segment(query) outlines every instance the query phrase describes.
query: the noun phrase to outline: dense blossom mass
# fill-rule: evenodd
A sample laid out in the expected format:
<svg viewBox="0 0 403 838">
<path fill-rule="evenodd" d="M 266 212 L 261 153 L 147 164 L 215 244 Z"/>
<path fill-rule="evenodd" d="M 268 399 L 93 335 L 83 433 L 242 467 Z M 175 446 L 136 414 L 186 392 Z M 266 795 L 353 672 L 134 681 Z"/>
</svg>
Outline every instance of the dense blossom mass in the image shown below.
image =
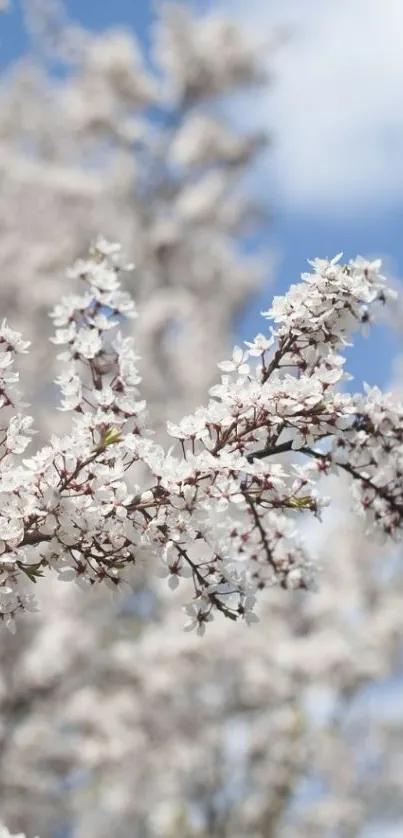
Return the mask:
<svg viewBox="0 0 403 838">
<path fill-rule="evenodd" d="M 354 503 L 379 533 L 398 539 L 403 531 L 403 407 L 374 387 L 357 396 L 339 391 L 345 361 L 340 352 L 348 345 L 351 332 L 369 323 L 379 306 L 393 297 L 380 273 L 380 262 L 315 260 L 312 269 L 262 316 L 273 322 L 268 335 L 260 334 L 244 348 L 235 347 L 231 359 L 220 363 L 221 381 L 210 389 L 210 402 L 176 424 L 168 423 L 168 433 L 178 442 L 167 451 L 154 440 L 140 386 L 134 338 L 123 336 L 124 319 L 138 317 L 131 296 L 121 289 L 120 274 L 124 269 L 118 245 L 99 238 L 86 260 L 79 259 L 68 273 L 69 280 L 83 282 L 84 292 L 63 298 L 51 313 L 56 329 L 52 342 L 63 349 L 58 356 L 64 367 L 57 380 L 61 393 L 61 410 L 71 412 L 71 433 L 50 438 L 49 443 L 29 457 L 23 455 L 31 440 L 33 419 L 25 414 L 14 363 L 17 354 L 28 352 L 28 344 L 3 320 L 0 332 L 1 405 L 4 415 L 0 472 L 1 615 L 9 628 L 18 609 L 31 609 L 35 605 L 22 580 L 34 580 L 52 568 L 61 580 L 74 580 L 84 589 L 101 580 L 113 589 L 127 585 L 127 575 L 144 547 L 159 557 L 170 588 L 176 588 L 182 576 L 193 579 L 194 599 L 186 607 L 189 627 L 202 634 L 217 610 L 232 620 L 256 621 L 254 608 L 258 591 L 275 583 L 285 588 L 309 588 L 313 580 L 313 565 L 298 535 L 301 512 L 308 511 L 317 516 L 328 502 L 317 490 L 318 477 L 332 470 L 344 470 L 352 477 Z M 148 485 L 134 483 L 138 463 L 147 469 Z"/>
</svg>

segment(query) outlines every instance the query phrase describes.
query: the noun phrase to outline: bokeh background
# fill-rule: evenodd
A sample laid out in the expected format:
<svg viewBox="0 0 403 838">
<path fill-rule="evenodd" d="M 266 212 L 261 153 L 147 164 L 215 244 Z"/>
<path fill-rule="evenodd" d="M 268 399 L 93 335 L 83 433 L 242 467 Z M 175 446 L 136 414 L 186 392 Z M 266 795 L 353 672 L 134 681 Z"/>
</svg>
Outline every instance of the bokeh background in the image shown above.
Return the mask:
<svg viewBox="0 0 403 838">
<path fill-rule="evenodd" d="M 347 259 L 359 254 L 383 257 L 389 277 L 402 277 L 403 172 L 402 157 L 403 120 L 401 102 L 403 79 L 403 60 L 401 54 L 402 7 L 399 0 L 325 0 L 251 0 L 247 4 L 240 0 L 188 0 L 187 5 L 201 15 L 221 10 L 240 22 L 247 30 L 258 32 L 262 39 L 261 58 L 263 64 L 266 38 L 266 61 L 273 83 L 252 97 L 238 93 L 226 107 L 235 124 L 268 131 L 273 143 L 248 172 L 247 187 L 264 201 L 272 213 L 271 222 L 254 244 L 270 248 L 275 260 L 275 291 L 281 293 L 306 267 L 307 258 L 330 257 L 342 251 Z M 157 4 L 151 0 L 102 2 L 87 0 L 68 0 L 63 4 L 70 17 L 92 32 L 101 32 L 119 26 L 130 27 L 149 58 Z M 359 378 L 384 385 L 390 378 L 392 359 L 401 346 L 400 338 L 381 329 L 372 343 L 361 341 L 351 358 L 351 368 Z M 20 3 L 11 3 L 3 17 L 0 67 L 5 70 L 32 47 Z M 265 288 L 251 303 L 237 326 L 238 337 L 246 338 L 259 328 L 259 311 L 267 306 L 269 291 Z M 66 71 L 56 60 L 49 67 L 56 76 Z"/>
</svg>

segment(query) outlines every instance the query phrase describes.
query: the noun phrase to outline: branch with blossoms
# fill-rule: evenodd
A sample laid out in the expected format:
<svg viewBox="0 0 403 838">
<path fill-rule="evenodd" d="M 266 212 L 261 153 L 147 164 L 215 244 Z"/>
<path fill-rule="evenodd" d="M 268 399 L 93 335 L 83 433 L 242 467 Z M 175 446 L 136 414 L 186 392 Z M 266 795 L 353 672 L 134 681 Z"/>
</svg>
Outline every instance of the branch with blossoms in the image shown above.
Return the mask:
<svg viewBox="0 0 403 838">
<path fill-rule="evenodd" d="M 331 261 L 314 260 L 312 273 L 307 273 L 262 316 L 273 322 L 268 333 L 234 349 L 231 359 L 220 363 L 221 382 L 210 389 L 210 402 L 166 429 L 176 442 L 168 451 L 154 440 L 145 403 L 141 398 L 136 349 L 132 338 L 121 334 L 122 320 L 138 317 L 133 300 L 120 286 L 120 274 L 128 267 L 121 262 L 120 247 L 99 238 L 86 260 L 79 260 L 68 273 L 69 280 L 82 282 L 83 292 L 63 298 L 51 314 L 56 328 L 53 343 L 61 347 L 62 371 L 57 380 L 61 393 L 60 409 L 71 413 L 70 434 L 51 437 L 48 444 L 26 459 L 23 455 L 32 435 L 32 418 L 25 414 L 14 366 L 15 356 L 28 350 L 28 344 L 4 322 L 0 329 L 0 407 L 5 417 L 1 427 L 0 488 L 0 614 L 11 630 L 16 612 L 36 607 L 23 581 L 33 582 L 50 570 L 86 589 L 100 581 L 114 589 L 125 585 L 144 548 L 158 556 L 171 589 L 176 588 L 183 576 L 193 580 L 193 599 L 185 608 L 189 619 L 185 627 L 202 632 L 218 611 L 231 620 L 243 619 L 249 624 L 258 619 L 254 610 L 258 592 L 269 586 L 310 589 L 314 581 L 314 566 L 297 533 L 301 514 L 319 515 L 328 500 L 320 495 L 317 481 L 331 470 L 350 474 L 354 502 L 373 528 L 389 538 L 400 539 L 403 529 L 403 407 L 390 396 L 368 386 L 360 396 L 341 392 L 338 387 L 345 377 L 343 352 L 352 332 L 372 322 L 378 308 L 394 297 L 379 272 L 381 263 L 357 259 L 346 265 L 337 257 Z M 141 466 L 143 483 L 137 486 L 134 476 Z"/>
</svg>

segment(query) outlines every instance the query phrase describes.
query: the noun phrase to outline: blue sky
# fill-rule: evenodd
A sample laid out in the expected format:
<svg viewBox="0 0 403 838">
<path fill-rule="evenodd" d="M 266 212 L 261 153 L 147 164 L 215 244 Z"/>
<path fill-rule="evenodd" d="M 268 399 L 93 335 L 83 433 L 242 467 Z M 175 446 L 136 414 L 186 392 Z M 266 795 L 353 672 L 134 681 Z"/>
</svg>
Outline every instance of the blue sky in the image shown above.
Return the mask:
<svg viewBox="0 0 403 838">
<path fill-rule="evenodd" d="M 281 44 L 270 50 L 267 65 L 273 76 L 273 84 L 266 94 L 245 100 L 240 123 L 263 126 L 273 134 L 273 146 L 258 170 L 255 180 L 273 203 L 276 220 L 274 238 L 280 261 L 276 276 L 281 289 L 305 269 L 306 258 L 331 257 L 342 251 L 347 260 L 359 254 L 370 257 L 381 256 L 384 260 L 387 275 L 400 279 L 403 275 L 403 109 L 400 104 L 403 85 L 403 55 L 401 47 L 401 33 L 403 29 L 403 3 L 399 0 L 272 0 L 221 0 L 227 9 L 238 14 L 246 27 L 272 42 L 276 32 Z M 350 368 L 356 377 L 356 386 L 363 380 L 384 385 L 390 381 L 393 355 L 402 350 L 403 338 L 384 328 L 376 328 L 369 340 L 359 340 L 349 359 Z M 245 326 L 253 325 L 259 302 L 251 307 Z"/>
<path fill-rule="evenodd" d="M 332 256 L 342 251 L 347 259 L 357 254 L 387 257 L 387 267 L 394 277 L 403 277 L 403 111 L 400 94 L 403 89 L 403 60 L 399 37 L 403 26 L 403 3 L 399 0 L 270 0 L 222 0 L 214 4 L 209 0 L 194 0 L 200 8 L 223 7 L 239 17 L 247 28 L 269 39 L 286 27 L 291 37 L 268 58 L 268 68 L 274 69 L 275 81 L 267 94 L 239 101 L 236 118 L 242 126 L 262 125 L 273 134 L 273 147 L 250 180 L 251 188 L 261 193 L 275 217 L 263 246 L 273 246 L 277 257 L 274 280 L 251 304 L 237 326 L 237 339 L 246 339 L 260 330 L 259 311 L 267 308 L 272 293 L 280 293 L 306 269 L 307 258 Z M 64 4 L 72 18 L 95 30 L 122 24 L 131 26 L 145 45 L 149 43 L 149 27 L 153 17 L 151 0 L 69 0 Z M 362 380 L 383 385 L 390 379 L 392 358 L 403 346 L 403 338 L 378 327 L 368 340 L 360 339 L 348 361 L 358 387 Z M 0 62 L 3 67 L 26 49 L 26 42 L 18 0 L 11 0 L 11 9 L 1 16 Z"/>
</svg>

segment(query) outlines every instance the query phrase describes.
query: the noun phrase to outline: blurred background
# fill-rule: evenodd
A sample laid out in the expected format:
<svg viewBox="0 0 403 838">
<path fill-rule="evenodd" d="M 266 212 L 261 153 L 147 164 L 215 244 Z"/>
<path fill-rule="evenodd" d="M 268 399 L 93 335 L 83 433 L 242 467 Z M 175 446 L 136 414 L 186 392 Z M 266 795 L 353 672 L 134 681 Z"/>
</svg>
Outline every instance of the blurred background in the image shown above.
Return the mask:
<svg viewBox="0 0 403 838">
<path fill-rule="evenodd" d="M 49 350 L 49 309 L 72 288 L 63 271 L 99 232 L 120 241 L 136 268 L 127 280 L 140 312 L 135 334 L 142 361 L 143 387 L 157 433 L 164 438 L 164 423 L 201 404 L 233 342 L 250 339 L 265 327 L 258 314 L 305 271 L 309 257 L 382 256 L 389 279 L 399 287 L 403 256 L 401 225 L 403 218 L 402 7 L 398 0 L 198 0 L 178 3 L 78 0 L 8 0 L 0 18 L 0 312 L 34 344 L 20 371 L 41 441 L 63 429 L 64 415 L 54 410 L 56 365 Z M 202 640 L 182 632 L 186 582 L 173 593 L 144 560 L 133 578 L 133 595 L 115 601 L 102 589 L 88 594 L 51 579 L 38 583 L 41 612 L 21 621 L 15 636 L 0 632 L 0 816 L 11 830 L 45 838 L 389 838 L 403 836 L 402 558 L 400 549 L 387 550 L 368 541 L 361 523 L 352 517 L 345 484 L 326 486 L 334 496 L 333 512 L 307 534 L 323 568 L 318 595 L 269 591 L 261 598 L 260 623 L 252 628 L 216 620 Z M 392 316 L 348 351 L 348 365 L 355 378 L 348 386 L 360 390 L 364 381 L 401 391 L 403 317 L 398 304 Z"/>
</svg>

